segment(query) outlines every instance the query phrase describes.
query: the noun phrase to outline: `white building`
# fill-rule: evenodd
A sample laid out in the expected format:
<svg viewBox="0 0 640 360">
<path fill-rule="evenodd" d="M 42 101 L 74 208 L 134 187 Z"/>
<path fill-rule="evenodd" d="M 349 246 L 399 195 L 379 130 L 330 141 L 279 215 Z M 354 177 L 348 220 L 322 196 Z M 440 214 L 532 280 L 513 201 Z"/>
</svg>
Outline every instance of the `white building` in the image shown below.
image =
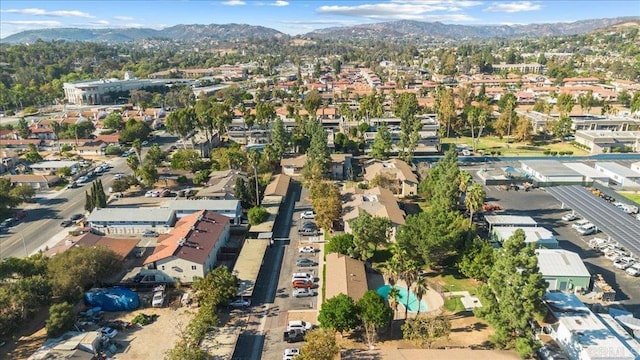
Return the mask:
<svg viewBox="0 0 640 360">
<path fill-rule="evenodd" d="M 163 203 L 161 207 L 175 212 L 176 219 L 179 219 L 184 216 L 202 210 L 207 210 L 215 212 L 230 218 L 232 224 L 241 224 L 242 213 L 241 202 L 238 200 L 170 200 L 164 203 Z"/>
<path fill-rule="evenodd" d="M 547 291 L 574 291 L 589 290 L 591 279 L 591 275 L 578 254 L 573 252 L 561 249 L 538 249 L 535 251 L 538 258 L 538 265 L 540 273 L 543 275 L 543 279 L 549 284 Z"/>
<path fill-rule="evenodd" d="M 148 208 L 142 207 L 140 208 L 97 208 L 92 211 L 87 220 L 90 226 L 99 229 L 108 234 L 138 234 L 148 230 L 152 230 L 162 234 L 170 230 L 176 222 L 176 217 L 173 210 L 165 208 Z"/>
<path fill-rule="evenodd" d="M 59 160 L 53 160 L 51 161 L 44 161 L 30 165 L 29 167 L 33 170 L 34 174 L 42 174 L 49 175 L 56 174 L 61 168 L 68 167 L 73 171 L 77 171 L 79 167 L 79 163 L 77 161 Z"/>
<path fill-rule="evenodd" d="M 590 183 L 596 181 L 601 182 L 607 184 L 609 180 L 608 176 L 604 174 L 598 170 L 583 163 L 574 162 L 576 163 L 564 163 L 564 167 L 565 166 L 571 169 L 584 176 L 585 182 Z"/>
<path fill-rule="evenodd" d="M 601 173 L 609 178 L 609 185 L 618 186 L 625 189 L 640 189 L 640 173 L 614 162 L 596 162 L 595 169 L 601 172 Z"/>
<path fill-rule="evenodd" d="M 510 238 L 519 229 L 523 231 L 525 235 L 525 243 L 529 244 L 529 243 L 533 244 L 537 248 L 555 249 L 559 247 L 558 241 L 551 231 L 543 227 L 529 227 L 507 226 L 494 226 L 492 229 L 492 236 L 493 240 L 502 243 Z"/>
<path fill-rule="evenodd" d="M 579 184 L 583 183 L 584 179 L 583 175 L 563 165 L 560 161 L 554 160 L 528 160 L 524 161 L 521 161 L 522 169 L 532 178 L 542 184 L 552 185 L 555 184 Z"/>
<path fill-rule="evenodd" d="M 575 141 L 589 148 L 592 153 L 600 153 L 607 152 L 611 153 L 613 149 L 623 149 L 628 148 L 636 152 L 640 151 L 640 131 L 604 131 L 600 130 L 594 131 L 584 131 L 580 130 L 575 132 Z"/>
<path fill-rule="evenodd" d="M 86 105 L 113 104 L 116 99 L 111 98 L 110 93 L 127 92 L 153 86 L 164 86 L 166 82 L 162 80 L 136 79 L 130 75 L 123 80 L 115 79 L 103 79 L 65 83 L 63 85 L 63 89 L 65 94 L 65 98 L 69 104 Z"/>
<path fill-rule="evenodd" d="M 572 360 L 638 360 L 638 354 L 631 350 L 632 346 L 612 332 L 595 314 L 574 295 L 570 293 L 554 292 L 547 292 L 544 296 L 544 300 L 556 319 L 556 323 L 550 325 L 551 335 L 555 341 Z"/>
<path fill-rule="evenodd" d="M 485 219 L 489 225 L 489 229 L 491 230 L 495 227 L 517 227 L 521 228 L 530 227 L 536 227 L 537 223 L 532 217 L 528 216 L 506 215 L 485 215 Z"/>
</svg>

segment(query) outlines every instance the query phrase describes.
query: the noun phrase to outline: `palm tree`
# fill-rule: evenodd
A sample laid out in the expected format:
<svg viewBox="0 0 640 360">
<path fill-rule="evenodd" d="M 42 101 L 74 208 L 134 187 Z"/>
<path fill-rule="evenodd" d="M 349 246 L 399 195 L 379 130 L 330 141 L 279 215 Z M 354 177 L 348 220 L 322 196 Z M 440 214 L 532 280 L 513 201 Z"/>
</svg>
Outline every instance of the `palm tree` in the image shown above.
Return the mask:
<svg viewBox="0 0 640 360">
<path fill-rule="evenodd" d="M 411 259 L 405 259 L 401 264 L 401 270 L 399 274 L 399 278 L 405 282 L 407 288 L 407 292 L 410 290 L 419 274 L 419 269 L 415 261 Z M 408 316 L 409 296 L 407 296 L 405 306 L 405 320 Z"/>
<path fill-rule="evenodd" d="M 388 294 L 388 297 L 389 305 L 393 311 L 393 318 L 389 325 L 390 327 L 390 336 L 393 337 L 393 319 L 395 319 L 396 318 L 398 305 L 400 301 L 400 292 L 398 288 L 392 286 Z"/>
<path fill-rule="evenodd" d="M 472 181 L 472 177 L 470 173 L 466 171 L 460 171 L 459 174 L 458 178 L 459 184 L 459 189 L 461 193 L 465 193 L 467 190 L 468 186 Z"/>
<path fill-rule="evenodd" d="M 471 229 L 473 222 L 473 217 L 476 212 L 481 208 L 484 202 L 486 196 L 485 192 L 483 188 L 480 184 L 474 183 L 469 188 L 467 192 L 464 200 L 464 204 L 466 208 L 470 215 L 470 223 L 469 225 Z"/>
<path fill-rule="evenodd" d="M 385 262 L 381 264 L 378 268 L 391 286 L 395 285 L 399 275 L 401 268 L 401 263 L 398 256 L 394 255 Z"/>
<path fill-rule="evenodd" d="M 428 290 L 428 285 L 425 277 L 422 277 L 418 276 L 414 286 L 414 292 L 418 301 L 418 307 L 417 314 L 419 315 L 420 311 L 421 301 L 422 298 Z"/>
</svg>

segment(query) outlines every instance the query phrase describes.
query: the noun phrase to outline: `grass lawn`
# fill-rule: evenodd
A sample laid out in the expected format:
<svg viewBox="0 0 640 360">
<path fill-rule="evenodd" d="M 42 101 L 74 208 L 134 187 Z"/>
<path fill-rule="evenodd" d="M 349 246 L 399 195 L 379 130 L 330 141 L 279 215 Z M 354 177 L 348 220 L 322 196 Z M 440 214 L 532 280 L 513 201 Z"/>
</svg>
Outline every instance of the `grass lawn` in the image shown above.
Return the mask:
<svg viewBox="0 0 640 360">
<path fill-rule="evenodd" d="M 573 155 L 588 155 L 587 151 L 574 146 L 570 142 L 546 141 L 535 140 L 529 143 L 521 142 L 515 142 L 509 143 L 506 138 L 501 139 L 494 136 L 481 137 L 476 150 L 481 150 L 486 154 L 490 154 L 491 151 L 500 152 L 502 156 L 522 156 L 545 155 L 542 153 L 546 150 L 561 152 L 573 151 Z M 440 140 L 444 144 L 465 144 L 472 147 L 472 139 L 469 137 L 462 137 L 458 138 L 444 138 Z"/>
<path fill-rule="evenodd" d="M 453 297 L 450 297 L 445 299 L 444 307 L 450 312 L 455 313 L 463 311 L 465 311 L 465 309 L 461 301 L 461 297 L 457 296 Z"/>
<path fill-rule="evenodd" d="M 619 191 L 618 193 L 626 198 L 631 200 L 639 204 L 640 204 L 640 192 L 633 192 Z"/>
<path fill-rule="evenodd" d="M 430 272 L 426 275 L 430 281 L 435 282 L 442 285 L 442 292 L 459 291 L 468 291 L 471 295 L 475 295 L 478 284 L 473 279 L 469 279 L 459 274 L 455 273 L 446 272 L 442 273 Z"/>
</svg>

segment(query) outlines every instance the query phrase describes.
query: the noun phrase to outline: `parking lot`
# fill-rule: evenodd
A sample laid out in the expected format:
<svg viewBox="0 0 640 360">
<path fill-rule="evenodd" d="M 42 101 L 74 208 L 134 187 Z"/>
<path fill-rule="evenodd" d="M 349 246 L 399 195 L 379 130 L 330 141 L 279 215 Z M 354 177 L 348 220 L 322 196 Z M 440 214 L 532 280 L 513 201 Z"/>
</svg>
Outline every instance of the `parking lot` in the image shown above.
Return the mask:
<svg viewBox="0 0 640 360">
<path fill-rule="evenodd" d="M 602 274 L 604 278 L 616 291 L 616 302 L 621 304 L 630 311 L 634 312 L 636 316 L 640 315 L 640 293 L 639 278 L 628 275 L 622 270 L 616 269 L 611 261 L 595 250 L 589 247 L 588 242 L 595 237 L 607 237 L 601 233 L 582 237 L 571 227 L 571 223 L 561 219 L 563 215 L 569 213 L 572 209 L 562 209 L 561 203 L 543 189 L 536 189 L 528 192 L 520 191 L 503 191 L 494 186 L 485 187 L 487 197 L 486 202 L 496 202 L 501 205 L 505 214 L 515 215 L 530 216 L 534 218 L 540 226 L 546 227 L 556 235 L 561 248 L 578 253 L 583 260 L 591 274 Z M 628 216 L 621 211 L 619 216 Z"/>
</svg>

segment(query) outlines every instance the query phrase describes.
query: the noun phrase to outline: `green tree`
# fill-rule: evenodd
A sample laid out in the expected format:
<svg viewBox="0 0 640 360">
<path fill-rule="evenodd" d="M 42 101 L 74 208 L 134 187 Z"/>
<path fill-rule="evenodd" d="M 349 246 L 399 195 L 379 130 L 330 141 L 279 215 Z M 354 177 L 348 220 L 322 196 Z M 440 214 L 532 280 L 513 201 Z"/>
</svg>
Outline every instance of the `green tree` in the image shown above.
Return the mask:
<svg viewBox="0 0 640 360">
<path fill-rule="evenodd" d="M 351 228 L 354 240 L 353 256 L 362 261 L 368 261 L 374 254 L 378 247 L 383 246 L 387 244 L 391 235 L 392 227 L 392 223 L 390 219 L 382 217 L 374 216 L 365 211 L 361 211 L 357 218 L 350 220 L 349 224 Z"/>
<path fill-rule="evenodd" d="M 193 179 L 193 183 L 196 184 L 200 184 L 198 185 L 204 184 L 209 180 L 210 174 L 210 170 L 206 169 L 205 170 L 201 170 L 197 171 Z"/>
<path fill-rule="evenodd" d="M 313 119 L 307 123 L 311 139 L 310 144 L 306 154 L 307 156 L 304 168 L 304 172 L 309 172 L 315 166 L 317 166 L 322 175 L 327 172 L 330 160 L 329 151 L 327 140 L 327 135 L 319 120 Z"/>
<path fill-rule="evenodd" d="M 373 345 L 376 339 L 378 329 L 386 327 L 391 323 L 393 315 L 391 310 L 387 305 L 384 299 L 376 292 L 372 290 L 368 290 L 358 301 L 356 305 L 358 309 L 359 315 L 365 330 L 365 339 L 368 345 Z"/>
<path fill-rule="evenodd" d="M 62 177 L 67 177 L 71 175 L 71 168 L 67 166 L 66 166 L 59 168 L 56 174 Z"/>
<path fill-rule="evenodd" d="M 353 235 L 348 233 L 344 233 L 331 237 L 325 247 L 326 253 L 336 253 L 345 255 L 349 255 L 354 246 Z"/>
<path fill-rule="evenodd" d="M 318 328 L 310 331 L 305 335 L 305 342 L 300 351 L 300 355 L 295 358 L 298 360 L 333 360 L 339 353 L 340 349 L 336 342 L 335 336 L 335 332 L 329 329 Z"/>
<path fill-rule="evenodd" d="M 103 126 L 108 129 L 115 130 L 119 130 L 123 128 L 124 127 L 124 123 L 123 122 L 122 117 L 119 113 L 113 112 L 108 115 L 105 118 L 102 122 Z"/>
<path fill-rule="evenodd" d="M 127 121 L 123 129 L 120 131 L 119 140 L 122 143 L 131 143 L 138 139 L 143 139 L 147 138 L 151 131 L 150 127 L 146 122 L 142 121 L 138 121 L 132 118 L 128 121 Z"/>
<path fill-rule="evenodd" d="M 619 103 L 625 107 L 629 107 L 631 103 L 631 95 L 626 89 L 622 89 L 618 94 L 617 99 Z"/>
<path fill-rule="evenodd" d="M 35 196 L 35 190 L 32 186 L 28 185 L 17 185 L 11 189 L 9 194 L 13 197 L 19 199 L 23 202 L 27 202 Z"/>
<path fill-rule="evenodd" d="M 399 227 L 396 236 L 396 241 L 399 247 L 403 250 L 420 265 L 427 265 L 432 267 L 442 265 L 447 258 L 455 254 L 457 249 L 461 247 L 464 241 L 466 230 L 469 227 L 468 222 L 459 212 L 436 207 L 431 207 L 420 213 L 408 216 L 405 223 Z"/>
<path fill-rule="evenodd" d="M 118 273 L 122 269 L 123 264 L 120 258 L 110 250 L 104 247 L 72 247 L 64 252 L 56 255 L 47 262 L 47 272 L 51 282 L 51 287 L 53 291 L 53 295 L 60 297 L 65 300 L 73 302 L 81 298 L 84 291 L 94 285 L 98 284 L 106 278 Z"/>
<path fill-rule="evenodd" d="M 451 323 L 443 314 L 433 316 L 419 316 L 412 319 L 408 319 L 402 327 L 403 335 L 404 339 L 414 342 L 417 346 L 430 348 L 435 341 L 439 339 L 448 337 L 451 331 Z"/>
<path fill-rule="evenodd" d="M 399 144 L 400 150 L 400 157 L 406 162 L 411 162 L 416 147 L 420 138 L 419 131 L 422 127 L 421 121 L 416 116 L 419 110 L 417 98 L 415 93 L 401 93 L 394 107 L 394 114 L 400 118 L 400 140 Z"/>
<path fill-rule="evenodd" d="M 31 150 L 24 154 L 24 159 L 28 162 L 32 164 L 40 162 L 44 159 L 43 158 L 35 148 Z"/>
<path fill-rule="evenodd" d="M 629 106 L 630 108 L 630 112 L 633 114 L 638 113 L 636 112 L 640 111 L 640 91 L 635 91 L 632 98 Z"/>
<path fill-rule="evenodd" d="M 456 150 L 452 146 L 438 162 L 436 166 L 428 171 L 427 177 L 420 182 L 418 190 L 422 197 L 428 199 L 429 206 L 452 210 L 456 209 L 458 205 L 460 196 L 460 172 L 458 164 L 458 158 Z"/>
<path fill-rule="evenodd" d="M 170 113 L 167 118 L 165 125 L 167 129 L 170 133 L 178 135 L 182 139 L 184 148 L 186 149 L 186 138 L 191 131 L 196 128 L 196 117 L 195 110 L 190 108 L 185 109 L 178 109 Z"/>
<path fill-rule="evenodd" d="M 263 207 L 254 207 L 250 209 L 249 210 L 247 214 L 249 222 L 252 225 L 257 225 L 267 220 L 269 216 L 269 212 Z"/>
<path fill-rule="evenodd" d="M 457 264 L 458 269 L 464 276 L 484 282 L 486 282 L 491 274 L 495 260 L 495 250 L 489 242 L 479 238 L 474 238 L 466 248 Z"/>
<path fill-rule="evenodd" d="M 46 322 L 46 326 L 47 336 L 51 338 L 57 337 L 61 335 L 65 332 L 71 330 L 75 321 L 75 315 L 73 311 L 73 305 L 66 302 L 55 304 L 49 308 L 49 316 Z"/>
<path fill-rule="evenodd" d="M 339 294 L 334 297 L 330 298 L 323 302 L 318 317 L 318 321 L 323 328 L 328 328 L 342 333 L 356 328 L 360 323 L 358 316 L 358 310 L 352 298 L 344 294 Z"/>
<path fill-rule="evenodd" d="M 439 86 L 436 91 L 435 103 L 436 115 L 438 120 L 441 125 L 440 128 L 441 136 L 444 135 L 449 138 L 452 126 L 457 116 L 453 90 L 442 86 Z"/>
<path fill-rule="evenodd" d="M 569 93 L 562 93 L 557 97 L 557 101 L 556 104 L 560 112 L 561 116 L 564 115 L 568 115 L 572 111 L 575 104 L 574 100 L 571 94 Z"/>
<path fill-rule="evenodd" d="M 533 126 L 530 120 L 523 116 L 518 118 L 515 129 L 514 133 L 514 137 L 516 141 L 526 142 L 530 142 L 533 137 Z"/>
<path fill-rule="evenodd" d="M 234 195 L 235 199 L 240 200 L 244 209 L 248 209 L 250 205 L 248 191 L 245 179 L 239 176 L 236 180 L 234 188 Z"/>
<path fill-rule="evenodd" d="M 17 128 L 16 129 L 21 139 L 27 139 L 31 133 L 31 128 L 30 130 L 29 124 L 24 118 L 20 118 L 17 124 Z"/>
<path fill-rule="evenodd" d="M 141 182 L 147 187 L 152 187 L 159 179 L 159 175 L 157 169 L 155 165 L 151 163 L 146 163 L 140 167 L 135 173 L 141 178 Z"/>
<path fill-rule="evenodd" d="M 559 138 L 564 142 L 565 137 L 571 133 L 573 124 L 571 118 L 565 114 L 560 116 L 560 119 L 553 123 L 553 131 L 555 136 Z"/>
<path fill-rule="evenodd" d="M 145 163 L 149 163 L 157 167 L 161 165 L 162 161 L 164 161 L 167 156 L 167 152 L 161 149 L 158 144 L 153 144 L 147 151 L 144 160 Z"/>
<path fill-rule="evenodd" d="M 486 285 L 481 285 L 478 290 L 484 307 L 473 310 L 476 315 L 488 321 L 495 328 L 495 333 L 490 339 L 495 345 L 501 348 L 515 347 L 523 357 L 531 356 L 535 348 L 528 322 L 532 316 L 543 317 L 545 313 L 542 298 L 548 285 L 543 279 L 538 269 L 534 246 L 530 244 L 526 244 L 524 231 L 518 229 L 503 245 L 496 256 L 492 271 Z"/>
<path fill-rule="evenodd" d="M 476 213 L 481 209 L 484 203 L 486 195 L 484 188 L 479 184 L 475 183 L 470 186 L 466 192 L 465 196 L 464 203 L 466 209 L 469 214 L 469 225 L 471 226 L 473 223 L 473 218 Z"/>
<path fill-rule="evenodd" d="M 271 133 L 271 140 L 275 156 L 278 163 L 281 159 L 287 148 L 289 142 L 288 135 L 284 127 L 284 124 L 281 118 L 278 117 L 275 121 Z"/>
<path fill-rule="evenodd" d="M 256 104 L 256 120 L 257 124 L 263 127 L 267 127 L 277 116 L 274 105 L 268 102 L 260 102 Z"/>
<path fill-rule="evenodd" d="M 304 107 L 307 111 L 310 119 L 316 119 L 316 114 L 318 109 L 322 103 L 322 98 L 320 94 L 317 90 L 313 89 L 307 93 L 304 97 Z"/>
<path fill-rule="evenodd" d="M 311 201 L 316 213 L 315 219 L 317 224 L 328 234 L 333 228 L 333 223 L 340 218 L 342 211 L 342 203 L 339 190 L 333 183 L 322 181 L 311 186 Z"/>
<path fill-rule="evenodd" d="M 181 149 L 174 152 L 171 157 L 171 161 L 170 165 L 172 169 L 180 169 L 189 171 L 193 173 L 203 168 L 204 165 L 198 151 L 189 149 Z"/>
<path fill-rule="evenodd" d="M 208 312 L 213 313 L 216 306 L 227 302 L 236 296 L 237 290 L 237 279 L 226 266 L 219 266 L 210 272 L 203 278 L 196 278 L 191 287 L 197 291 L 196 297 L 200 306 L 208 310 Z"/>
<path fill-rule="evenodd" d="M 388 159 L 388 154 L 391 149 L 391 140 L 392 142 L 391 134 L 386 125 L 382 125 L 377 128 L 376 136 L 373 143 L 371 147 L 371 151 L 370 156 L 376 159 L 383 160 Z"/>
</svg>

